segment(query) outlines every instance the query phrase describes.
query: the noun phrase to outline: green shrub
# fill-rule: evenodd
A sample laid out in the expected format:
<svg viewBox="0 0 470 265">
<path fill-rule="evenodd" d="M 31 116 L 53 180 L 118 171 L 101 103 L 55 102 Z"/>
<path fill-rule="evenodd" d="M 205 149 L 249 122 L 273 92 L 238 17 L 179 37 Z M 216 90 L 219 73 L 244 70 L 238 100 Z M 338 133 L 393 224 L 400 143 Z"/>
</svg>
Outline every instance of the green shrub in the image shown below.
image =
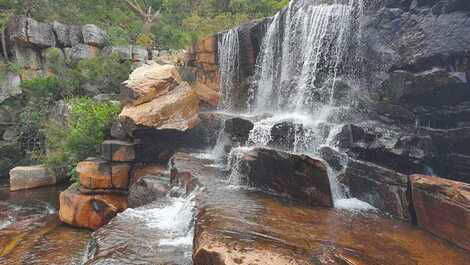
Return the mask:
<svg viewBox="0 0 470 265">
<path fill-rule="evenodd" d="M 45 162 L 48 167 L 55 169 L 68 168 L 70 175 L 74 175 L 70 173 L 78 161 L 94 156 L 98 156 L 100 144 L 104 141 L 112 123 L 116 118 L 120 111 L 120 106 L 110 102 L 98 102 L 86 97 L 76 98 L 68 100 L 71 110 L 68 126 L 64 126 L 55 122 L 51 122 L 46 129 L 47 145 L 48 153 Z"/>
</svg>

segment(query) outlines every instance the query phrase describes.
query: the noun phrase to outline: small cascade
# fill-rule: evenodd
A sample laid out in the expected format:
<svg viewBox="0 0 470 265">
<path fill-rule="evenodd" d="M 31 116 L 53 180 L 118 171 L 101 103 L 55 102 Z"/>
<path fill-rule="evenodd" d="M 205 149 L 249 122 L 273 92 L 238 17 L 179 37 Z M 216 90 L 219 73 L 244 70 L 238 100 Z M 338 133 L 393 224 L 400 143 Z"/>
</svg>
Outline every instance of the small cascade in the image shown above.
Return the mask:
<svg viewBox="0 0 470 265">
<path fill-rule="evenodd" d="M 230 173 L 227 180 L 228 185 L 234 187 L 247 186 L 248 184 L 244 175 L 242 171 L 241 164 L 240 162 L 242 158 L 247 152 L 252 149 L 249 147 L 234 147 L 228 155 L 228 160 L 226 168 Z"/>
<path fill-rule="evenodd" d="M 232 29 L 223 33 L 219 36 L 218 45 L 219 67 L 220 77 L 221 99 L 219 105 L 219 109 L 223 109 L 227 111 L 233 111 L 234 109 L 233 95 L 232 94 L 234 86 L 238 81 L 239 77 L 239 38 L 237 29 Z"/>
</svg>

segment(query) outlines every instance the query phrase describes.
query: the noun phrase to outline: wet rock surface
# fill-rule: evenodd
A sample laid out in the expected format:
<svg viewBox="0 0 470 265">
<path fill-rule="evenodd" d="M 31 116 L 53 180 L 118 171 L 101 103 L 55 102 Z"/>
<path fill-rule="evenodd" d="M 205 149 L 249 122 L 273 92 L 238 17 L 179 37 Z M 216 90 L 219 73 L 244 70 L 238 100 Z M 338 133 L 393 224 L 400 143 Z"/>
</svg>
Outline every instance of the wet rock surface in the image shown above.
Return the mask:
<svg viewBox="0 0 470 265">
<path fill-rule="evenodd" d="M 200 155 L 181 154 L 173 158 L 175 167 L 180 167 L 179 171 L 189 172 L 198 179 L 205 189 L 196 202 L 197 213 L 195 227 L 195 237 L 193 249 L 193 264 L 341 264 L 345 263 L 362 264 L 465 264 L 469 256 L 464 250 L 453 247 L 446 242 L 437 239 L 428 233 L 411 225 L 369 213 L 358 214 L 345 211 L 325 208 L 311 208 L 283 200 L 278 197 L 239 187 L 232 187 L 223 182 L 225 178 L 222 169 L 213 167 L 213 161 Z"/>
<path fill-rule="evenodd" d="M 125 210 L 128 206 L 128 200 L 126 195 L 110 194 L 101 194 L 89 195 L 81 193 L 77 185 L 73 185 L 60 194 L 60 206 L 59 217 L 61 221 L 76 227 L 93 229 L 97 229 L 110 221 L 116 214 Z"/>
<path fill-rule="evenodd" d="M 333 202 L 326 165 L 322 162 L 318 160 L 305 155 L 296 155 L 272 149 L 260 148 L 254 148 L 243 153 L 240 159 L 234 167 L 231 174 L 239 174 L 241 179 L 247 178 L 240 183 L 245 183 L 249 186 L 276 193 L 289 198 L 311 206 L 316 206 L 333 207 Z"/>
<path fill-rule="evenodd" d="M 25 189 L 29 189 L 57 184 L 63 181 L 57 174 L 43 166 L 40 165 L 38 166 L 19 167 L 13 168 L 10 172 L 10 190 L 13 191 L 21 190 Z"/>
<path fill-rule="evenodd" d="M 56 212 L 58 205 L 58 193 L 65 187 L 61 186 L 54 186 L 29 190 L 13 192 L 9 192 L 9 187 L 0 182 L 0 264 L 4 265 L 29 264 L 47 265 L 48 264 L 77 264 L 81 262 L 88 241 L 90 237 L 88 231 L 72 228 L 59 222 Z"/>
<path fill-rule="evenodd" d="M 413 205 L 416 212 L 418 225 L 429 231 L 439 237 L 450 241 L 470 252 L 470 230 L 469 226 L 470 210 L 470 185 L 464 183 L 428 176 L 418 175 L 414 175 L 410 177 L 412 191 Z"/>
</svg>

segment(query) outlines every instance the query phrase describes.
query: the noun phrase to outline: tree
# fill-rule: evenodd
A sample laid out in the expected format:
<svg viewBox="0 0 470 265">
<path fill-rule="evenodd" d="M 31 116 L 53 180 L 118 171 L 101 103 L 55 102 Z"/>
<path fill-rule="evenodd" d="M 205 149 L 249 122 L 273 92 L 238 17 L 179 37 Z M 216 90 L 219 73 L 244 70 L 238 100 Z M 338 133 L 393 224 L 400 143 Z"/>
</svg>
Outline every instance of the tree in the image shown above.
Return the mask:
<svg viewBox="0 0 470 265">
<path fill-rule="evenodd" d="M 143 30 L 145 34 L 149 34 L 151 31 L 152 26 L 153 26 L 159 23 L 158 22 L 161 16 L 161 9 L 159 9 L 155 11 L 151 5 L 145 6 L 146 5 L 142 5 L 136 0 L 126 0 L 127 3 L 132 10 L 142 19 L 143 23 Z"/>
</svg>

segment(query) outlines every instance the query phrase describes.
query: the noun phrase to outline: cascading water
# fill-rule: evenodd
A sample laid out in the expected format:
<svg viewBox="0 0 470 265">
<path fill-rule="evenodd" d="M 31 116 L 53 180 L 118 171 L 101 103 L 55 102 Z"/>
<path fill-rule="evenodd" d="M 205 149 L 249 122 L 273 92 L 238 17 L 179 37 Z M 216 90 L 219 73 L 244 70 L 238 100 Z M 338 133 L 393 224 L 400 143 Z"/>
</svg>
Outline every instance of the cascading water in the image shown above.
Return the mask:
<svg viewBox="0 0 470 265">
<path fill-rule="evenodd" d="M 321 1 L 291 1 L 287 9 L 278 13 L 272 20 L 267 29 L 257 61 L 254 82 L 248 98 L 248 112 L 252 115 L 268 113 L 270 117 L 256 122 L 247 142 L 248 146 L 265 146 L 270 144 L 272 128 L 283 122 L 290 122 L 293 126 L 288 133 L 293 134 L 294 144 L 289 150 L 296 153 L 316 154 L 322 145 L 334 146 L 333 136 L 348 118 L 354 104 L 348 94 L 352 91 L 337 91 L 337 81 L 340 75 L 341 80 L 349 85 L 360 83 L 360 72 L 357 68 L 360 58 L 360 30 L 358 19 L 363 13 L 363 0 L 343 0 Z M 238 52 L 238 33 L 231 31 L 224 34 L 219 43 L 219 56 L 221 71 L 221 82 L 224 106 L 226 110 L 231 110 L 232 100 L 228 99 L 238 72 L 233 66 L 238 64 L 238 57 L 232 53 Z M 335 204 L 340 207 L 353 203 L 352 201 L 345 201 L 346 196 L 333 174 L 331 174 Z M 236 161 L 239 156 L 238 148 L 229 159 Z M 358 205 L 359 208 L 368 208 L 363 205 Z"/>
<path fill-rule="evenodd" d="M 221 99 L 219 105 L 219 109 L 222 109 L 226 111 L 233 111 L 234 107 L 233 102 L 233 97 L 232 93 L 235 83 L 238 82 L 239 68 L 239 38 L 237 29 L 232 29 L 223 33 L 219 37 L 218 44 L 219 64 L 221 95 Z"/>
</svg>

